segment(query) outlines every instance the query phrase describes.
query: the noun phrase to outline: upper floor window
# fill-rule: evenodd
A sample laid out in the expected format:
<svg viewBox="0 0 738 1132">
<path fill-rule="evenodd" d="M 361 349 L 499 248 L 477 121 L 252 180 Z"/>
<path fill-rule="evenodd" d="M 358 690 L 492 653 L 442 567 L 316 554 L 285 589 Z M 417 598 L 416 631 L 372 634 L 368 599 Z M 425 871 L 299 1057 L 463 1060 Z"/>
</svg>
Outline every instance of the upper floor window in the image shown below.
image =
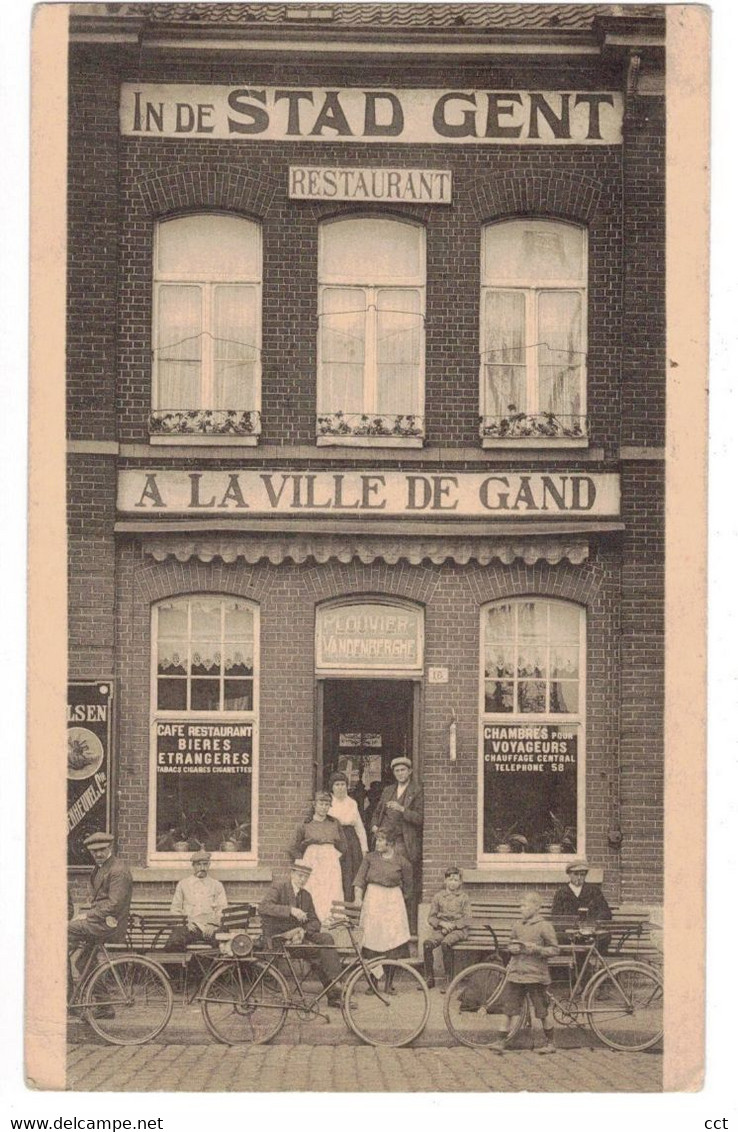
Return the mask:
<svg viewBox="0 0 738 1132">
<path fill-rule="evenodd" d="M 155 237 L 153 315 L 153 375 L 151 433 L 157 440 L 186 442 L 194 437 L 230 443 L 246 438 L 254 443 L 260 428 L 261 289 L 262 259 L 260 226 L 252 221 L 232 215 L 207 213 L 171 218 L 158 223 Z"/>
<path fill-rule="evenodd" d="M 482 236 L 481 353 L 481 437 L 487 445 L 540 442 L 564 444 L 586 443 L 586 316 L 587 242 L 585 228 L 557 221 L 517 219 L 486 225 Z"/>
<path fill-rule="evenodd" d="M 380 218 L 351 218 L 323 223 L 319 234 L 319 313 L 317 427 L 318 443 L 408 444 L 420 446 L 424 431 L 425 232 L 418 224 Z"/>
<path fill-rule="evenodd" d="M 482 611 L 482 781 L 480 845 L 481 855 L 520 852 L 539 855 L 583 853 L 585 848 L 584 770 L 585 744 L 585 614 L 581 606 L 534 596 L 493 603 Z"/>
</svg>

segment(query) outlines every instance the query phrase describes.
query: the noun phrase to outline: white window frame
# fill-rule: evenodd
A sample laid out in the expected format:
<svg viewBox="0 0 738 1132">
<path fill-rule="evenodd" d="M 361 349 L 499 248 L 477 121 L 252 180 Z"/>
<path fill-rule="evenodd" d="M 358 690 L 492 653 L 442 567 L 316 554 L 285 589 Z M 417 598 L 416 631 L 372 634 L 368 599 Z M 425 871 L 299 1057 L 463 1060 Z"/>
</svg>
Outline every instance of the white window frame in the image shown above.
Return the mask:
<svg viewBox="0 0 738 1132">
<path fill-rule="evenodd" d="M 323 292 L 333 288 L 356 291 L 365 306 L 365 347 L 363 385 L 363 412 L 370 417 L 378 414 L 377 405 L 378 376 L 377 365 L 377 295 L 382 290 L 406 290 L 418 293 L 420 297 L 421 341 L 417 397 L 419 408 L 415 415 L 425 421 L 425 323 L 427 276 L 426 259 L 426 232 L 423 226 L 415 222 L 388 215 L 373 215 L 366 217 L 346 216 L 322 222 L 319 227 L 318 282 L 317 387 L 317 416 L 334 414 L 342 407 L 321 410 L 322 372 L 322 338 Z M 356 220 L 370 222 L 377 220 L 410 227 L 418 231 L 420 242 L 420 264 L 417 277 L 388 279 L 380 283 L 368 281 L 361 283 L 344 276 L 327 272 L 324 266 L 325 233 L 328 226 Z M 377 447 L 421 448 L 424 442 L 425 427 L 423 422 L 423 434 L 419 436 L 400 437 L 394 436 L 338 436 L 317 434 L 316 441 L 318 446 Z"/>
<path fill-rule="evenodd" d="M 550 597 L 546 595 L 529 594 L 498 598 L 480 607 L 479 706 L 477 812 L 477 859 L 481 868 L 498 867 L 503 870 L 537 869 L 548 867 L 559 876 L 565 863 L 573 859 L 571 855 L 536 853 L 514 853 L 506 854 L 484 851 L 484 730 L 488 725 L 531 726 L 538 724 L 567 725 L 577 727 L 577 857 L 585 857 L 587 849 L 586 804 L 587 668 L 587 609 L 575 602 Z M 499 605 L 522 604 L 536 602 L 569 607 L 579 613 L 579 711 L 575 713 L 518 713 L 514 712 L 488 713 L 485 709 L 486 622 L 488 610 Z M 517 685 L 517 674 L 513 681 Z"/>
<path fill-rule="evenodd" d="M 201 290 L 201 332 L 208 349 L 203 349 L 200 376 L 200 405 L 191 408 L 201 410 L 212 409 L 214 378 L 214 340 L 212 333 L 215 288 L 221 284 L 255 291 L 256 327 L 254 374 L 254 404 L 250 406 L 231 406 L 235 409 L 249 409 L 258 414 L 256 421 L 260 422 L 261 406 L 262 362 L 263 248 L 262 225 L 256 221 L 230 213 L 213 210 L 160 219 L 155 225 L 153 249 L 152 340 L 152 411 L 163 410 L 170 406 L 159 406 L 159 383 L 157 345 L 159 338 L 159 297 L 164 285 L 198 286 Z M 159 267 L 160 234 L 164 225 L 175 224 L 178 220 L 217 216 L 237 220 L 250 226 L 256 236 L 259 269 L 253 278 L 233 279 L 229 273 L 214 272 L 206 278 L 199 273 L 186 271 L 172 273 L 162 272 Z M 210 446 L 254 446 L 258 444 L 260 424 L 255 431 L 247 435 L 215 435 L 201 432 L 179 436 L 154 434 L 149 437 L 152 445 L 197 445 L 204 443 Z"/>
<path fill-rule="evenodd" d="M 259 737 L 260 705 L 260 605 L 239 595 L 216 592 L 199 593 L 173 594 L 151 605 L 150 691 L 150 739 L 148 817 L 148 847 L 147 860 L 149 865 L 182 866 L 183 870 L 190 868 L 190 854 L 156 850 L 157 773 L 156 766 L 157 744 L 156 726 L 158 722 L 181 720 L 216 723 L 221 721 L 252 723 L 251 826 L 251 848 L 249 852 L 233 852 L 213 851 L 212 856 L 219 866 L 235 867 L 258 861 L 259 805 Z M 157 705 L 158 693 L 158 607 L 170 601 L 237 601 L 249 607 L 253 618 L 253 698 L 251 711 L 195 711 L 187 709 L 159 709 Z M 188 673 L 187 682 L 192 679 Z"/>
<path fill-rule="evenodd" d="M 546 294 L 576 293 L 580 298 L 582 319 L 580 389 L 581 416 L 586 419 L 587 407 L 588 264 L 588 231 L 583 225 L 545 217 L 516 217 L 508 220 L 493 221 L 483 226 L 481 235 L 480 266 L 481 293 L 480 298 L 480 346 L 479 411 L 481 421 L 487 416 L 487 353 L 485 308 L 487 293 L 494 291 L 523 294 L 525 306 L 525 324 L 524 343 L 532 345 L 538 341 L 538 311 L 540 297 Z M 533 278 L 524 284 L 506 279 L 502 276 L 495 279 L 494 271 L 486 263 L 486 245 L 485 234 L 489 229 L 526 220 L 538 225 L 564 225 L 580 233 L 582 241 L 581 285 L 573 285 L 570 279 L 548 279 L 540 286 Z M 525 437 L 490 437 L 482 435 L 481 442 L 483 448 L 525 448 L 536 447 L 557 448 L 588 447 L 588 437 L 543 436 Z M 526 414 L 539 413 L 539 400 L 538 349 L 532 348 L 526 353 Z"/>
</svg>

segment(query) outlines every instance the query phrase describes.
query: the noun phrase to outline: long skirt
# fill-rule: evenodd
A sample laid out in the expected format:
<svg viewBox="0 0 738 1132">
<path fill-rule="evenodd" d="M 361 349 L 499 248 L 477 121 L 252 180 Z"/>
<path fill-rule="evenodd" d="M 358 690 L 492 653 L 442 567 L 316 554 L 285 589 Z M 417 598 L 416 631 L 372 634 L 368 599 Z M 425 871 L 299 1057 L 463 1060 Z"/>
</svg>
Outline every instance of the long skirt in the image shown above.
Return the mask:
<svg viewBox="0 0 738 1132">
<path fill-rule="evenodd" d="M 341 869 L 344 899 L 349 902 L 353 901 L 354 880 L 362 863 L 363 854 L 357 834 L 353 826 L 342 825 L 341 829 L 344 837 L 345 845 L 344 851 L 341 857 Z"/>
<path fill-rule="evenodd" d="M 315 844 L 307 846 L 303 857 L 313 870 L 305 887 L 312 897 L 318 919 L 323 923 L 330 919 L 333 912 L 332 905 L 334 901 L 343 902 L 343 887 L 341 875 L 340 854 L 333 844 Z"/>
<path fill-rule="evenodd" d="M 360 927 L 363 931 L 363 947 L 368 952 L 386 954 L 406 944 L 411 939 L 406 908 L 401 888 L 384 886 L 370 883 L 365 891 L 360 918 Z"/>
</svg>

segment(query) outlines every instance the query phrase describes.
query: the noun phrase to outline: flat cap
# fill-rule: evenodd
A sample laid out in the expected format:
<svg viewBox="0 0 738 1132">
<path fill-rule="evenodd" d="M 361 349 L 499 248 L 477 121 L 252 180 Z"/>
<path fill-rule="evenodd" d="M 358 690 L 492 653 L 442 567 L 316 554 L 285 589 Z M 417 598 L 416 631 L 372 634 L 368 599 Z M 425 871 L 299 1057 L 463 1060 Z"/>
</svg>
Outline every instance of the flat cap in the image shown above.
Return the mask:
<svg viewBox="0 0 738 1132">
<path fill-rule="evenodd" d="M 566 873 L 570 874 L 576 871 L 588 872 L 589 868 L 588 861 L 581 859 L 579 860 L 575 860 L 569 863 L 566 867 Z"/>
<path fill-rule="evenodd" d="M 412 761 L 408 758 L 404 756 L 396 758 L 391 761 L 391 769 L 395 770 L 395 767 L 400 766 L 404 766 L 408 768 L 408 769 L 412 769 Z"/>
<path fill-rule="evenodd" d="M 191 857 L 191 863 L 202 862 L 210 863 L 211 859 L 211 853 L 203 849 L 202 849 L 193 853 Z"/>
<path fill-rule="evenodd" d="M 98 848 L 105 848 L 110 847 L 113 843 L 114 839 L 113 835 L 102 831 L 91 833 L 84 841 L 84 846 L 89 849 Z"/>
</svg>

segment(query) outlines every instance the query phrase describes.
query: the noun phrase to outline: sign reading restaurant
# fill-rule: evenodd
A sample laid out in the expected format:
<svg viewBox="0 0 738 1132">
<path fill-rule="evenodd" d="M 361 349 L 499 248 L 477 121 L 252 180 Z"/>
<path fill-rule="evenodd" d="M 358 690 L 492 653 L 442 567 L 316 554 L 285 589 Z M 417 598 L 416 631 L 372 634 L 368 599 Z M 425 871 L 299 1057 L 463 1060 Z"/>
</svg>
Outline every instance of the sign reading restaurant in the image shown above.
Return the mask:
<svg viewBox="0 0 738 1132">
<path fill-rule="evenodd" d="M 404 169 L 291 166 L 289 170 L 288 195 L 289 199 L 312 199 L 392 201 L 396 200 L 412 203 L 451 203 L 452 171 L 425 169 Z"/>
<path fill-rule="evenodd" d="M 117 505 L 119 512 L 137 514 L 289 515 L 330 514 L 399 516 L 430 515 L 463 518 L 499 517 L 618 516 L 620 508 L 620 477 L 614 473 L 584 474 L 488 472 L 452 474 L 362 470 L 339 472 L 237 470 L 200 471 L 123 469 L 119 471 Z"/>
<path fill-rule="evenodd" d="M 620 92 L 447 89 L 387 89 L 239 86 L 189 84 L 123 84 L 121 88 L 120 125 L 123 136 L 247 140 L 394 143 L 521 144 L 620 144 L 622 137 L 623 101 Z"/>
</svg>

